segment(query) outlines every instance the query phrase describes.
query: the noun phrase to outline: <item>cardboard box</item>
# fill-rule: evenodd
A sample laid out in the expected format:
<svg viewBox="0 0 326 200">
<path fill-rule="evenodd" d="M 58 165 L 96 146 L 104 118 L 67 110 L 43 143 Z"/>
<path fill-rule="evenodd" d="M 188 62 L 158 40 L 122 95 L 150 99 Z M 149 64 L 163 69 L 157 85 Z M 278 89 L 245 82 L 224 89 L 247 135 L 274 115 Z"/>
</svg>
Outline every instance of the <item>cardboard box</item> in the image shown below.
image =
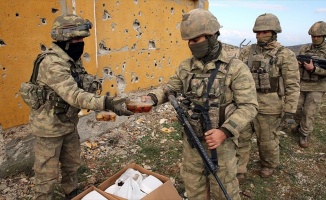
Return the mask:
<svg viewBox="0 0 326 200">
<path fill-rule="evenodd" d="M 99 189 L 94 186 L 92 186 L 90 187 L 72 199 L 73 200 L 80 200 L 89 193 L 93 191 L 94 190 L 101 194 L 103 196 L 107 199 L 112 200 L 117 200 L 116 198 L 109 194 Z"/>
<path fill-rule="evenodd" d="M 178 193 L 176 189 L 173 185 L 169 178 L 153 172 L 145 169 L 142 167 L 134 163 L 128 165 L 108 179 L 102 183 L 97 188 L 103 191 L 104 191 L 110 186 L 114 184 L 115 184 L 115 182 L 127 169 L 131 168 L 138 171 L 143 174 L 152 175 L 159 179 L 164 184 L 160 186 L 141 199 L 144 200 L 182 200 L 181 196 Z M 123 198 L 112 194 L 108 194 L 119 200 L 126 200 Z"/>
</svg>

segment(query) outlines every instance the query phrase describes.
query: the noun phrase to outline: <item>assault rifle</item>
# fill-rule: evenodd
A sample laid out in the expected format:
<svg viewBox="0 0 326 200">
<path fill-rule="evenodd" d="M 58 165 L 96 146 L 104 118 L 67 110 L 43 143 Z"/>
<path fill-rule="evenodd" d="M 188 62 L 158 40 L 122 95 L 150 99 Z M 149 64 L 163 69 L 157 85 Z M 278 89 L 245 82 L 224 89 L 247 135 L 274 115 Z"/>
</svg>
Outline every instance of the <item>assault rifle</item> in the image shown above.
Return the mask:
<svg viewBox="0 0 326 200">
<path fill-rule="evenodd" d="M 326 69 L 326 59 L 319 59 L 313 56 L 305 55 L 298 55 L 297 58 L 297 60 L 301 62 L 303 65 L 303 62 L 310 63 L 311 58 L 312 60 L 312 61 L 315 67 L 319 67 L 323 69 Z"/>
<path fill-rule="evenodd" d="M 206 169 L 208 169 L 210 173 L 214 176 L 224 195 L 227 200 L 231 200 L 226 190 L 221 181 L 217 175 L 217 169 L 216 165 L 214 165 L 212 161 L 207 154 L 202 145 L 196 134 L 190 124 L 187 118 L 188 117 L 189 117 L 188 113 L 184 111 L 184 110 L 179 104 L 176 99 L 173 95 L 169 95 L 169 100 L 172 105 L 176 111 L 178 120 L 184 128 L 187 138 L 191 146 L 195 147 L 197 150 L 203 161 L 205 165 Z"/>
</svg>

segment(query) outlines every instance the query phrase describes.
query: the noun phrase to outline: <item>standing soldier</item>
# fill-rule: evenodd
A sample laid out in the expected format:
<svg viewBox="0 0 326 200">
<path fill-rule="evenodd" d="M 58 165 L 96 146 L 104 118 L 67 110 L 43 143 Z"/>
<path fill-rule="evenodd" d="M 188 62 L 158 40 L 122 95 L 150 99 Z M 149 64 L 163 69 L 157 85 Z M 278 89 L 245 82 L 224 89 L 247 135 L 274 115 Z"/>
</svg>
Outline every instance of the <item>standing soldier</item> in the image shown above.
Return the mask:
<svg viewBox="0 0 326 200">
<path fill-rule="evenodd" d="M 252 31 L 256 33 L 257 43 L 246 47 L 240 52 L 239 59 L 245 62 L 249 68 L 255 81 L 259 107 L 258 113 L 254 120 L 245 127 L 240 135 L 239 142 L 239 147 L 237 154 L 239 159 L 238 164 L 238 174 L 237 176 L 239 180 L 243 179 L 244 175 L 247 171 L 247 166 L 249 159 L 249 154 L 251 146 L 251 138 L 254 131 L 256 134 L 259 153 L 262 168 L 260 172 L 260 177 L 269 177 L 274 173 L 275 169 L 279 164 L 279 138 L 281 123 L 287 125 L 294 123 L 293 116 L 296 110 L 299 96 L 299 72 L 296 57 L 294 53 L 277 42 L 277 33 L 281 33 L 281 27 L 278 19 L 274 14 L 266 13 L 257 17 Z"/>
<path fill-rule="evenodd" d="M 40 107 L 30 109 L 30 127 L 35 139 L 34 149 L 35 157 L 34 169 L 35 173 L 35 194 L 34 199 L 51 200 L 55 184 L 59 177 L 59 173 L 61 170 L 61 185 L 68 200 L 77 195 L 77 187 L 78 185 L 76 173 L 81 163 L 80 154 L 80 145 L 79 136 L 77 131 L 78 115 L 79 109 L 104 110 L 111 110 L 115 112 L 119 115 L 128 115 L 133 114 L 122 106 L 126 99 L 116 100 L 107 96 L 100 96 L 95 92 L 100 87 L 100 82 L 96 78 L 85 71 L 80 58 L 83 52 L 84 46 L 83 38 L 90 36 L 91 22 L 73 14 L 68 14 L 57 17 L 54 21 L 51 36 L 55 40 L 48 51 L 44 52 L 38 56 L 35 62 L 34 68 L 39 70 L 33 76 L 37 85 L 42 89 L 36 94 L 43 94 L 34 98 L 43 97 Z"/>
<path fill-rule="evenodd" d="M 218 155 L 218 174 L 230 197 L 234 200 L 240 199 L 238 181 L 236 177 L 237 165 L 236 153 L 237 139 L 242 128 L 254 118 L 257 113 L 258 106 L 254 81 L 247 66 L 242 62 L 236 58 L 230 59 L 218 40 L 220 25 L 215 16 L 208 11 L 203 9 L 195 9 L 183 15 L 181 23 L 181 35 L 182 39 L 187 41 L 193 56 L 181 62 L 175 73 L 170 79 L 163 89 L 158 89 L 153 91 L 146 96 L 142 97 L 144 99 L 150 98 L 157 104 L 161 104 L 167 101 L 169 95 L 181 94 L 185 97 L 184 104 L 187 110 L 191 115 L 188 119 L 207 152 L 212 157 L 211 152 Z M 212 194 L 214 199 L 224 199 L 224 196 L 212 174 L 208 175 L 203 162 L 198 152 L 190 146 L 187 140 L 186 134 L 183 134 L 183 160 L 181 170 L 181 175 L 185 183 L 185 189 L 189 200 L 207 200 L 211 199 L 210 194 Z M 226 109 L 233 107 L 233 112 L 225 113 L 222 108 L 225 105 L 230 105 Z M 211 121 L 211 128 L 207 130 L 202 126 Z"/>
<path fill-rule="evenodd" d="M 300 133 L 300 138 L 299 143 L 300 147 L 304 148 L 308 148 L 308 143 L 307 138 L 313 130 L 313 124 L 315 115 L 318 113 L 322 100 L 323 95 L 325 94 L 326 88 L 326 70 L 317 66 L 310 60 L 310 62 L 299 61 L 300 69 L 300 73 L 301 83 L 300 81 L 301 91 L 295 119 L 299 125 L 292 130 L 291 132 Z M 318 59 L 326 59 L 326 45 L 325 41 L 326 31 L 326 23 L 323 21 L 318 21 L 312 25 L 308 32 L 310 36 L 311 34 L 312 44 L 308 45 L 304 45 L 299 51 L 299 55 L 308 55 Z"/>
</svg>

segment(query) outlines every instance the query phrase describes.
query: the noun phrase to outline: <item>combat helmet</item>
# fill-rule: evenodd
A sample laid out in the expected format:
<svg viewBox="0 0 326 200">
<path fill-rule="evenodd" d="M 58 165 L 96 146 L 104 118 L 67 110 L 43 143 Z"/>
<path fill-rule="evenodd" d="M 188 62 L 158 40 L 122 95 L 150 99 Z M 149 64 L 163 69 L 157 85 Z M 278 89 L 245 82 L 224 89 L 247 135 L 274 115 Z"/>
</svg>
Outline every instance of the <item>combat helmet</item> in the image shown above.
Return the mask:
<svg viewBox="0 0 326 200">
<path fill-rule="evenodd" d="M 262 31 L 266 31 L 268 30 L 273 31 L 277 33 L 281 33 L 282 31 L 279 20 L 278 19 L 276 16 L 270 13 L 264 13 L 266 14 L 259 15 L 256 20 L 253 28 L 253 32 Z"/>
<path fill-rule="evenodd" d="M 90 31 L 88 30 L 92 28 L 92 24 L 88 19 L 84 20 L 84 19 L 76 15 L 72 14 L 66 14 L 64 15 L 58 16 L 54 21 L 52 29 L 51 34 L 52 39 L 58 41 L 67 41 L 73 38 L 80 37 L 86 37 L 90 36 Z"/>
<path fill-rule="evenodd" d="M 187 40 L 195 38 L 202 35 L 213 35 L 219 31 L 220 27 L 220 25 L 215 16 L 210 12 L 206 10 L 197 8 L 192 10 L 185 14 L 183 16 L 180 29 L 181 31 L 181 36 L 183 40 Z"/>
<path fill-rule="evenodd" d="M 326 23 L 323 21 L 319 21 L 315 23 L 311 26 L 311 27 L 308 32 L 309 35 L 316 36 L 326 36 Z"/>
</svg>

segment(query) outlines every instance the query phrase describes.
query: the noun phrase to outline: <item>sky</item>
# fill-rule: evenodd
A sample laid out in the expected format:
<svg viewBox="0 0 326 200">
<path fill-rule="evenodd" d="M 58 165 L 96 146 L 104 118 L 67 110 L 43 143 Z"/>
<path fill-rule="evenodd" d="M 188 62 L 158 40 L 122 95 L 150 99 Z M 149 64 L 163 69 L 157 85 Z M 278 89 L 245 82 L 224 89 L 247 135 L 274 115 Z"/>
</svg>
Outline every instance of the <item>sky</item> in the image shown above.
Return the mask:
<svg viewBox="0 0 326 200">
<path fill-rule="evenodd" d="M 241 1 L 237 0 L 209 0 L 209 11 L 216 16 L 221 26 L 219 39 L 221 42 L 237 46 L 251 44 L 256 42 L 255 35 L 252 30 L 256 19 L 259 15 L 266 13 L 271 13 L 277 16 L 281 24 L 282 32 L 277 34 L 277 39 L 282 45 L 287 46 L 301 45 L 302 44 L 311 43 L 311 38 L 308 31 L 313 24 L 318 21 L 322 21 L 326 22 L 326 1 L 318 0 L 252 0 L 248 1 L 244 0 Z"/>
</svg>

